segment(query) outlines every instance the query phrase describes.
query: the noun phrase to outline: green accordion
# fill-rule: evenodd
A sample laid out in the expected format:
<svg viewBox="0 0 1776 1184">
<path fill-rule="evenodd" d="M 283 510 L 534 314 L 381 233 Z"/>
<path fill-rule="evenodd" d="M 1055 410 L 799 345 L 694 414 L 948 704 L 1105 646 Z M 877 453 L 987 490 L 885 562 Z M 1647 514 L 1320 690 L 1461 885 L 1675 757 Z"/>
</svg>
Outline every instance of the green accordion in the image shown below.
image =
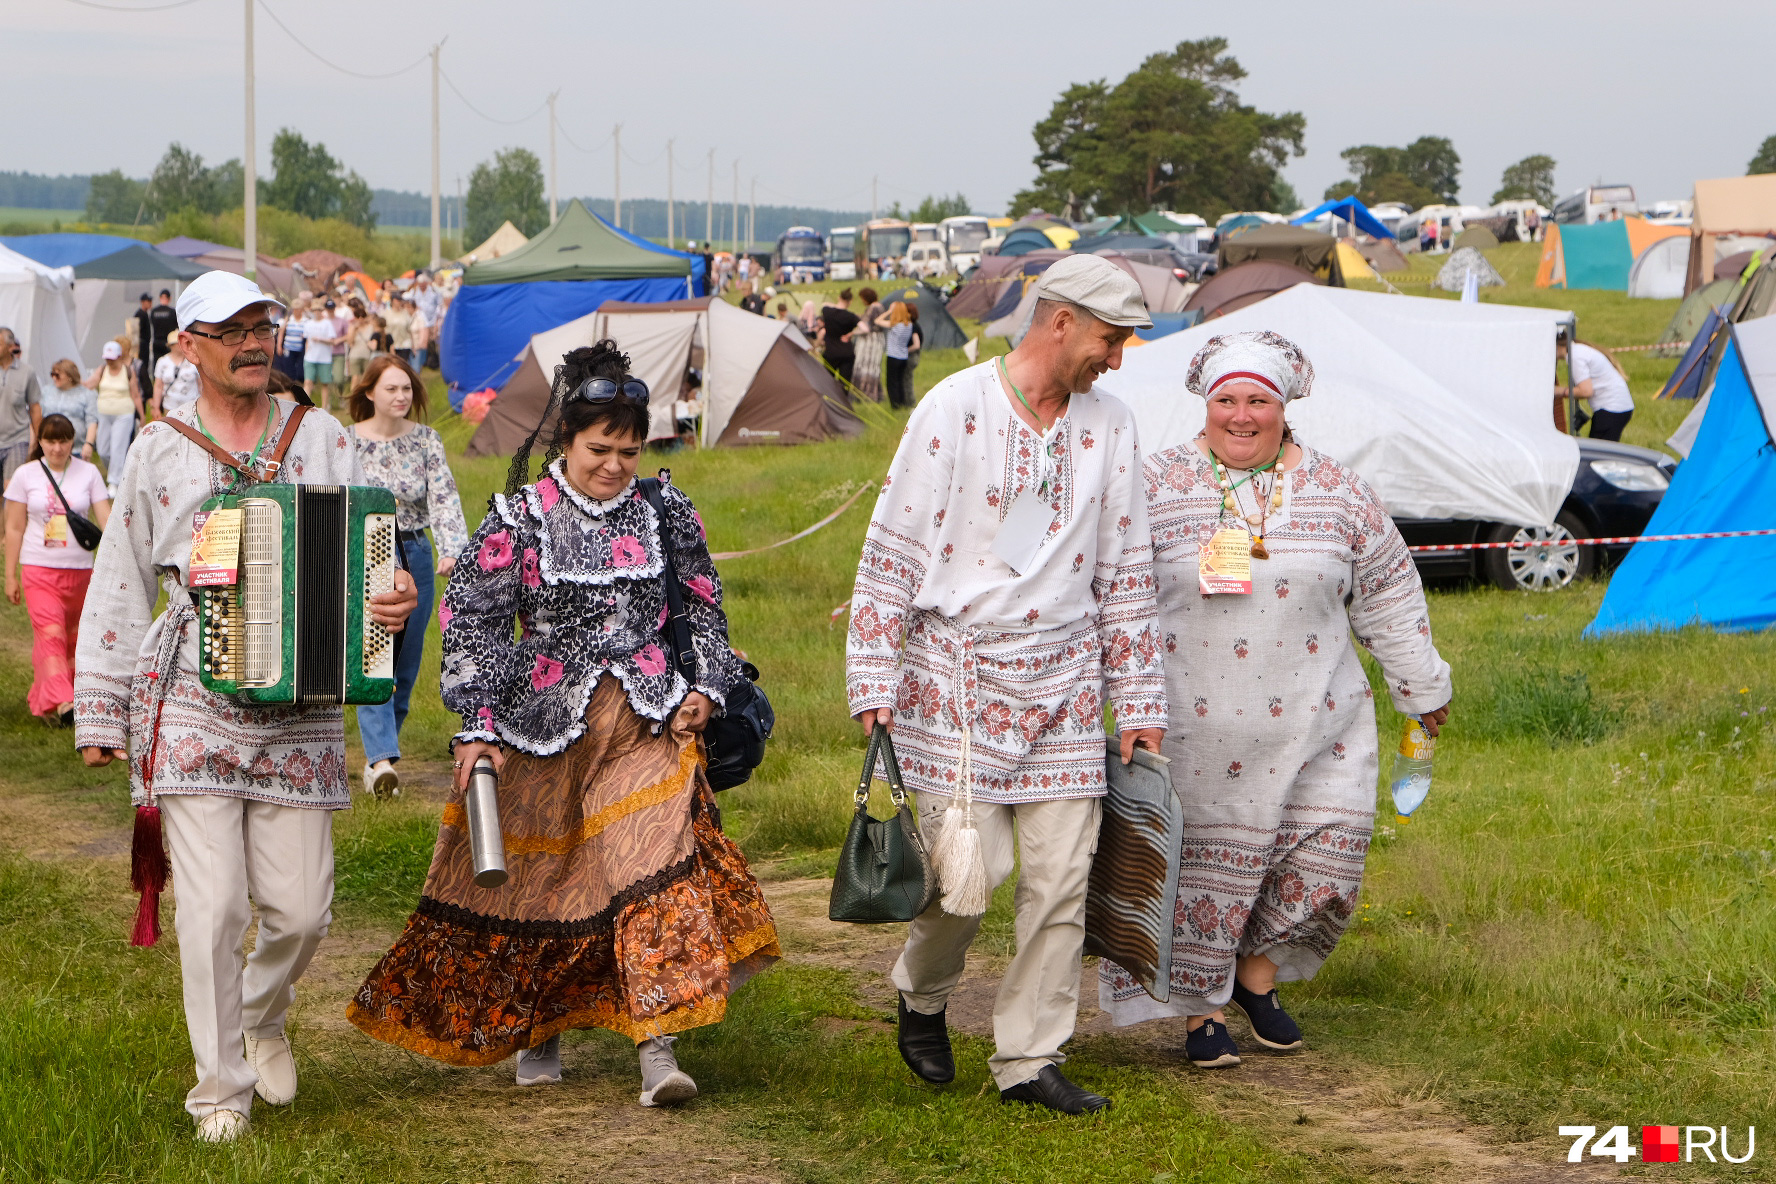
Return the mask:
<svg viewBox="0 0 1776 1184">
<path fill-rule="evenodd" d="M 209 498 L 203 510 L 239 509 L 238 578 L 233 583 L 193 589 L 200 633 L 200 677 L 206 689 L 256 705 L 329 704 L 379 704 L 390 700 L 394 690 L 394 637 L 369 617 L 369 597 L 394 589 L 398 542 L 394 494 L 378 487 L 262 484 L 245 493 Z"/>
</svg>

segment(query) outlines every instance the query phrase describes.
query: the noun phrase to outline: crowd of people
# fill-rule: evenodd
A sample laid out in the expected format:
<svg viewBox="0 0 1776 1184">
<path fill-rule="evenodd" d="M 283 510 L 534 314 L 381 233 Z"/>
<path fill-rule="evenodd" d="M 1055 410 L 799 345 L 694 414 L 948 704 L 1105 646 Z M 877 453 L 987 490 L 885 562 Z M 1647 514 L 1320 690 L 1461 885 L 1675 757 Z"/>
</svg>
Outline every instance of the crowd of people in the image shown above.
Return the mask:
<svg viewBox="0 0 1776 1184">
<path fill-rule="evenodd" d="M 274 366 L 324 410 L 330 410 L 336 391 L 343 400 L 377 355 L 396 355 L 417 373 L 437 365 L 434 351 L 450 301 L 428 273 L 421 270 L 403 292 L 390 280 L 367 300 L 343 285 L 333 294 L 301 294 L 294 298 L 286 314 L 280 310 L 280 331 L 274 350 Z"/>
<path fill-rule="evenodd" d="M 699 1090 L 672 1049 L 679 1032 L 722 1021 L 731 992 L 781 955 L 767 896 L 721 828 L 700 737 L 746 679 L 696 506 L 668 480 L 639 481 L 651 393 L 611 341 L 570 352 L 555 369 L 548 411 L 513 460 L 507 484 L 471 535 L 439 436 L 427 425 L 420 345 L 395 348 L 386 312 L 356 311 L 343 333 L 323 298 L 296 314 L 241 277 L 213 271 L 184 290 L 154 372 L 153 411 L 126 457 L 104 456 L 107 396 L 140 414 L 144 391 L 121 346 L 93 375 L 59 373 L 54 411 L 16 365 L 16 340 L 0 328 L 0 423 L 27 446 L 6 445 L 7 598 L 28 601 L 37 641 L 31 710 L 72 726 L 89 766 L 131 757 L 131 798 L 166 829 L 196 1081 L 185 1102 L 202 1139 L 226 1142 L 247 1130 L 253 1099 L 288 1104 L 299 1086 L 284 1017 L 330 917 L 332 812 L 351 803 L 340 706 L 249 706 L 200 682 L 190 568 L 193 515 L 206 498 L 271 480 L 383 486 L 395 492 L 403 569 L 369 614 L 404 640 L 389 703 L 357 709 L 369 793 L 399 792 L 400 734 L 436 601 L 444 704 L 463 721 L 452 743 L 455 779 L 426 881 L 408 925 L 355 993 L 347 1015 L 367 1035 L 454 1065 L 513 1059 L 521 1086 L 562 1080 L 561 1033 L 605 1027 L 636 1042 L 643 1106 L 683 1103 Z M 1313 390 L 1312 362 L 1272 332 L 1213 337 L 1192 362 L 1185 386 L 1208 406 L 1199 438 L 1144 457 L 1127 407 L 1092 388 L 1148 316 L 1138 285 L 1106 260 L 1076 254 L 1043 273 L 1030 331 L 1011 354 L 948 377 L 919 402 L 883 485 L 860 558 L 845 652 L 848 713 L 895 735 L 939 887 L 894 966 L 900 1054 L 917 1078 L 940 1085 L 956 1075 L 945 1014 L 993 887 L 1019 870 L 1018 947 L 999 988 L 991 1071 L 1003 1099 L 1079 1115 L 1110 1105 L 1060 1072 L 1077 1014 L 1088 880 L 1107 786 L 1103 707 L 1111 708 L 1123 763 L 1139 748 L 1166 755 L 1186 811 L 1167 1003 L 1122 967 L 1101 963 L 1098 1001 L 1116 1023 L 1182 1019 L 1187 1060 L 1208 1069 L 1240 1063 L 1222 1009 L 1240 1007 L 1261 1045 L 1288 1050 L 1304 1041 L 1276 986 L 1310 977 L 1333 952 L 1356 906 L 1373 817 L 1379 745 L 1359 644 L 1380 661 L 1394 705 L 1438 733 L 1452 694 L 1416 571 L 1390 518 L 1361 477 L 1293 436 L 1285 411 Z M 906 406 L 919 342 L 916 308 L 866 289 L 800 315 L 833 370 Z M 497 770 L 509 880 L 477 888 L 464 792 L 481 759 Z M 299 325 L 307 391 L 273 369 Z M 318 336 L 343 343 L 344 374 L 307 353 Z M 324 411 L 327 386 L 349 386 L 348 427 Z M 420 293 L 391 302 L 433 324 Z M 243 935 L 257 907 L 260 935 L 242 964 Z M 108 472 L 74 454 L 98 447 Z M 353 361 L 361 321 L 369 356 Z"/>
</svg>

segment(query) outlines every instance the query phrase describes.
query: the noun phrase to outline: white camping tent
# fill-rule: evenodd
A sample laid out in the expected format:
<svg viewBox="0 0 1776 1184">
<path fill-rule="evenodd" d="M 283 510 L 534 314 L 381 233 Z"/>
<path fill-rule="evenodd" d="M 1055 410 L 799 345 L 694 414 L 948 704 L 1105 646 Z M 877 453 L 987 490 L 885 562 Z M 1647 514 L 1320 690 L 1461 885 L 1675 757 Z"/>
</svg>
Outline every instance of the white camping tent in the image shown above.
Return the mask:
<svg viewBox="0 0 1776 1184">
<path fill-rule="evenodd" d="M 1633 262 L 1628 280 L 1627 295 L 1631 297 L 1658 299 L 1679 299 L 1683 298 L 1689 263 L 1690 238 L 1685 234 L 1659 239 L 1644 250 Z"/>
<path fill-rule="evenodd" d="M 1312 396 L 1291 405 L 1287 415 L 1299 439 L 1355 469 L 1372 484 L 1393 515 L 1412 518 L 1458 518 L 1541 526 L 1553 521 L 1573 483 L 1579 459 L 1577 443 L 1552 425 L 1556 324 L 1572 319 L 1570 313 L 1496 304 L 1472 304 L 1302 284 L 1204 325 L 1171 334 L 1127 353 L 1121 370 L 1106 374 L 1097 386 L 1126 401 L 1135 413 L 1144 453 L 1150 455 L 1193 439 L 1205 420 L 1202 400 L 1185 389 L 1185 376 L 1194 353 L 1213 335 L 1271 329 L 1300 344 L 1315 367 Z"/>
<path fill-rule="evenodd" d="M 68 358 L 84 363 L 77 338 L 72 268 L 51 268 L 0 245 L 0 324 L 13 330 L 21 343 L 23 362 L 34 370 L 43 386 L 50 383 L 50 369 L 59 359 Z"/>
</svg>

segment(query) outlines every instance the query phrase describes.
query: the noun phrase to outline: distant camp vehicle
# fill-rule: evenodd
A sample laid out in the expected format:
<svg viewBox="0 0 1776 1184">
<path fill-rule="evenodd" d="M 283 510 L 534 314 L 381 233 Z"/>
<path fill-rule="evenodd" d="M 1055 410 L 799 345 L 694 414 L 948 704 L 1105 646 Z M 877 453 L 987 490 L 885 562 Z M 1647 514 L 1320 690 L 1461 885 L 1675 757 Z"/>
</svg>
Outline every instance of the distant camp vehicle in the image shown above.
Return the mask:
<svg viewBox="0 0 1776 1184">
<path fill-rule="evenodd" d="M 941 242 L 915 242 L 909 246 L 906 258 L 906 274 L 913 277 L 932 278 L 947 274 L 952 269 L 947 252 Z"/>
<path fill-rule="evenodd" d="M 827 242 L 827 278 L 834 280 L 854 280 L 859 276 L 854 254 L 859 233 L 856 227 L 833 227 L 829 232 Z"/>
<path fill-rule="evenodd" d="M 1640 212 L 1633 187 L 1625 184 L 1588 186 L 1556 202 L 1552 212 L 1552 220 L 1557 223 L 1592 223 L 1636 215 Z"/>
<path fill-rule="evenodd" d="M 827 272 L 826 247 L 820 234 L 812 228 L 804 226 L 792 226 L 778 239 L 772 261 L 772 267 L 778 283 L 807 283 L 824 281 Z"/>
<path fill-rule="evenodd" d="M 912 227 L 908 222 L 897 219 L 876 219 L 865 224 L 857 236 L 854 256 L 857 275 L 874 277 L 878 274 L 881 261 L 885 259 L 904 259 L 912 240 Z"/>
<path fill-rule="evenodd" d="M 944 219 L 938 225 L 939 237 L 945 248 L 951 267 L 960 272 L 965 272 L 979 263 L 982 245 L 993 235 L 987 218 L 974 215 L 963 215 Z"/>
</svg>

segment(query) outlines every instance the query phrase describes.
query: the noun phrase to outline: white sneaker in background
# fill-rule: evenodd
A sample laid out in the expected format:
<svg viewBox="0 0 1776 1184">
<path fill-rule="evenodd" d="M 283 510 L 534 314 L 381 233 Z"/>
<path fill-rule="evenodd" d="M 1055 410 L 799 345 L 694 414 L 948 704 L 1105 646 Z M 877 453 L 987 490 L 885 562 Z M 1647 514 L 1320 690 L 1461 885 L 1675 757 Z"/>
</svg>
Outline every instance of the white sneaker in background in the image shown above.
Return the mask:
<svg viewBox="0 0 1776 1184">
<path fill-rule="evenodd" d="M 395 766 L 391 761 L 386 759 L 373 764 L 366 764 L 363 776 L 363 782 L 366 790 L 380 801 L 400 797 L 399 778 Z"/>
<path fill-rule="evenodd" d="M 250 1035 L 244 1035 L 246 1060 L 259 1079 L 254 1090 L 262 1100 L 272 1105 L 284 1105 L 294 1100 L 298 1085 L 292 1051 L 287 1037 L 256 1038 Z"/>
<path fill-rule="evenodd" d="M 696 1097 L 699 1092 L 693 1079 L 679 1069 L 672 1046 L 678 1038 L 668 1036 L 652 1038 L 639 1042 L 638 1047 L 643 1086 L 639 1099 L 641 1106 L 648 1107 L 681 1104 Z"/>
<path fill-rule="evenodd" d="M 533 1048 L 520 1050 L 517 1055 L 515 1078 L 518 1085 L 523 1086 L 558 1083 L 561 1079 L 560 1039 L 558 1035 Z"/>
<path fill-rule="evenodd" d="M 215 1111 L 196 1122 L 196 1136 L 199 1141 L 210 1143 L 226 1143 L 239 1139 L 250 1130 L 250 1122 L 248 1116 L 237 1111 L 224 1109 Z"/>
</svg>

